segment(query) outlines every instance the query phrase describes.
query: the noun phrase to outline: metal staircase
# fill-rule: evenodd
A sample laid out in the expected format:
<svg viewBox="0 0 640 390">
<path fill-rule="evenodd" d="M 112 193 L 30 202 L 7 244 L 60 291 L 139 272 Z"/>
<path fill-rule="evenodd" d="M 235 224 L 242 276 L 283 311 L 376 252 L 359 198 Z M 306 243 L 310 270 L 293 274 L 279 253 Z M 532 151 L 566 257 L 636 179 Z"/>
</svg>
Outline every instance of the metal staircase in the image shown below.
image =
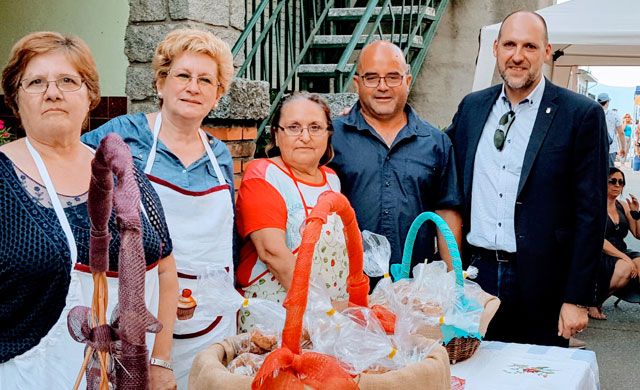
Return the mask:
<svg viewBox="0 0 640 390">
<path fill-rule="evenodd" d="M 235 61 L 242 64 L 237 71 L 236 76 L 269 82 L 272 93 L 271 115 L 285 94 L 298 90 L 305 90 L 321 93 L 343 93 L 349 90 L 355 70 L 354 64 L 361 48 L 374 39 L 385 39 L 396 43 L 403 51 L 415 80 L 421 68 L 448 0 L 246 0 L 245 30 L 232 49 Z M 260 134 L 271 118 L 266 118 L 259 126 Z"/>
</svg>

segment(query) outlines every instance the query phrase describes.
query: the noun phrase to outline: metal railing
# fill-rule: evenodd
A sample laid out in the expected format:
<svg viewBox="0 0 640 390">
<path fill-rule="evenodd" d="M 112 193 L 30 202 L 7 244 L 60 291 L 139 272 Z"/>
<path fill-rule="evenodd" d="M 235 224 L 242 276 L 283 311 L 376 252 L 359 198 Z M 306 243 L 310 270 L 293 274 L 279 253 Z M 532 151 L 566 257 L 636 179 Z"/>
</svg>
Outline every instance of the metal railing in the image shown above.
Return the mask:
<svg viewBox="0 0 640 390">
<path fill-rule="evenodd" d="M 400 46 L 410 67 L 414 82 L 425 59 L 431 42 L 443 13 L 449 0 L 403 0 L 400 6 L 400 14 L 398 18 L 394 9 L 399 1 L 394 5 L 390 0 L 382 0 L 382 5 L 378 7 L 381 0 L 369 0 L 366 7 L 364 14 L 358 23 L 350 40 L 340 58 L 336 67 L 336 92 L 345 92 L 356 71 L 356 66 L 348 67 L 356 48 L 359 44 L 363 46 L 369 43 L 377 36 L 381 39 L 386 37 Z M 391 19 L 390 33 L 384 34 L 381 27 L 381 20 L 387 13 Z M 415 37 L 420 37 L 422 42 L 420 50 L 414 55 L 410 54 Z M 432 20 L 430 24 L 424 23 L 427 16 L 431 16 Z M 361 37 L 366 34 L 363 44 Z M 414 13 L 418 14 L 414 21 Z M 375 16 L 374 22 L 370 20 Z"/>
<path fill-rule="evenodd" d="M 334 4 L 335 0 L 263 0 L 259 2 L 255 0 L 247 0 L 246 4 L 245 29 L 231 50 L 234 58 L 244 55 L 243 63 L 237 71 L 235 76 L 267 81 L 272 92 L 271 101 L 271 114 L 287 92 L 296 90 L 298 81 L 296 77 L 297 68 L 301 64 L 313 42 L 314 37 L 321 29 L 329 10 Z M 263 131 L 270 118 L 266 118 L 259 126 L 259 134 Z"/>
<path fill-rule="evenodd" d="M 316 35 L 335 33 L 335 20 L 332 27 L 327 20 L 328 11 L 335 6 L 352 6 L 365 1 L 347 0 L 246 0 L 245 29 L 231 50 L 236 62 L 242 62 L 235 76 L 267 81 L 271 91 L 271 115 L 258 125 L 259 136 L 263 132 L 277 106 L 285 95 L 300 88 L 297 72 L 303 61 L 321 61 L 322 56 L 311 59 L 310 51 Z M 419 73 L 442 15 L 449 0 L 368 0 L 363 14 L 360 18 L 345 48 L 339 56 L 334 75 L 334 92 L 345 92 L 356 71 L 356 67 L 348 65 L 355 60 L 356 50 L 377 37 L 390 39 L 400 46 L 410 66 L 414 81 Z"/>
</svg>

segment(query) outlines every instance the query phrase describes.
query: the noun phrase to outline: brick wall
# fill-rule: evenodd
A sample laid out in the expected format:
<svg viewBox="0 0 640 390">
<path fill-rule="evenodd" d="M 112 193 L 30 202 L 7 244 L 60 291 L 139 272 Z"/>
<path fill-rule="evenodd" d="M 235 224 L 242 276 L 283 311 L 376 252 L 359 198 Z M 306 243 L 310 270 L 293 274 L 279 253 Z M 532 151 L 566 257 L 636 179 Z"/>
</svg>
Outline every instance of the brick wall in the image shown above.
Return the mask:
<svg viewBox="0 0 640 390">
<path fill-rule="evenodd" d="M 232 156 L 234 164 L 234 184 L 236 191 L 238 190 L 246 164 L 253 158 L 256 149 L 257 127 L 255 124 L 240 126 L 228 126 L 210 125 L 204 124 L 203 129 L 208 133 L 225 142 Z"/>
</svg>

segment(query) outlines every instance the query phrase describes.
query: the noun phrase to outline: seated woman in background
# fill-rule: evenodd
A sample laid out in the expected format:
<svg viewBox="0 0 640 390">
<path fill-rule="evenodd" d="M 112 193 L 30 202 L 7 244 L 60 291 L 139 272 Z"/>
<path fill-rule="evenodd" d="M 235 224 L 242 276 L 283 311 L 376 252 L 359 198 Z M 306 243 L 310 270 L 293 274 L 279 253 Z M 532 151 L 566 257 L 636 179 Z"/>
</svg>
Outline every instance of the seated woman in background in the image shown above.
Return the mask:
<svg viewBox="0 0 640 390">
<path fill-rule="evenodd" d="M 271 158 L 254 160 L 247 167 L 239 190 L 237 204 L 237 223 L 239 233 L 244 240 L 237 270 L 237 280 L 246 298 L 258 297 L 282 303 L 291 282 L 303 225 L 306 218 L 316 203 L 318 196 L 326 190 L 340 192 L 340 182 L 334 171 L 325 166 L 334 155 L 330 142 L 332 132 L 330 111 L 326 103 L 317 95 L 305 93 L 295 93 L 283 102 L 274 115 L 270 129 L 272 149 L 268 151 Z M 346 279 L 348 275 L 348 261 L 342 223 L 339 217 L 331 215 L 317 245 L 313 260 L 312 275 L 320 277 L 333 300 L 347 300 Z M 255 323 L 248 311 L 241 311 L 239 327 L 245 332 Z"/>
<path fill-rule="evenodd" d="M 186 388 L 192 360 L 201 349 L 236 333 L 236 316 L 219 317 L 215 309 L 218 304 L 216 298 L 199 287 L 209 268 L 226 268 L 233 276 L 233 235 L 234 221 L 232 156 L 224 143 L 200 129 L 204 119 L 216 106 L 220 98 L 229 88 L 233 74 L 233 58 L 228 45 L 210 32 L 191 29 L 179 29 L 170 32 L 158 45 L 152 62 L 154 81 L 160 104 L 159 111 L 151 113 L 138 113 L 117 117 L 81 138 L 90 145 L 97 145 L 103 137 L 112 132 L 119 134 L 132 150 L 134 161 L 146 173 L 160 197 L 173 243 L 181 294 L 187 299 L 195 299 L 196 307 L 191 315 L 178 315 L 174 331 L 174 342 L 172 362 L 179 388 Z"/>
<path fill-rule="evenodd" d="M 640 253 L 629 249 L 624 240 L 630 230 L 634 238 L 640 238 L 640 205 L 636 197 L 632 195 L 623 202 L 618 200 L 626 183 L 624 174 L 620 169 L 611 167 L 609 171 L 607 211 L 608 213 L 602 259 L 599 267 L 597 283 L 597 302 L 600 306 L 589 308 L 589 317 L 596 319 L 607 319 L 600 305 L 612 294 L 626 286 L 633 278 L 637 278 L 640 270 Z"/>
<path fill-rule="evenodd" d="M 83 361 L 85 345 L 72 339 L 67 328 L 67 313 L 75 306 L 89 306 L 92 300 L 93 281 L 89 266 L 89 246 L 91 225 L 88 214 L 87 201 L 94 152 L 80 142 L 80 133 L 91 109 L 95 108 L 100 99 L 99 81 L 96 66 L 89 49 L 81 39 L 52 32 L 38 32 L 27 35 L 13 46 L 7 66 L 1 74 L 6 103 L 21 121 L 26 137 L 0 147 L 0 232 L 0 365 L 0 389 L 72 389 Z M 141 214 L 143 244 L 147 266 L 145 290 L 147 307 L 163 324 L 161 332 L 146 338 L 151 357 L 168 360 L 171 356 L 173 324 L 176 316 L 177 280 L 171 242 L 159 199 L 145 176 L 139 170 L 136 175 L 145 212 Z M 117 277 L 120 242 L 115 214 L 110 220 L 109 270 L 116 273 L 116 278 L 109 274 L 109 309 L 115 305 L 118 296 Z M 159 366 L 151 366 L 150 371 L 150 389 L 175 389 L 175 379 L 171 371 Z"/>
</svg>

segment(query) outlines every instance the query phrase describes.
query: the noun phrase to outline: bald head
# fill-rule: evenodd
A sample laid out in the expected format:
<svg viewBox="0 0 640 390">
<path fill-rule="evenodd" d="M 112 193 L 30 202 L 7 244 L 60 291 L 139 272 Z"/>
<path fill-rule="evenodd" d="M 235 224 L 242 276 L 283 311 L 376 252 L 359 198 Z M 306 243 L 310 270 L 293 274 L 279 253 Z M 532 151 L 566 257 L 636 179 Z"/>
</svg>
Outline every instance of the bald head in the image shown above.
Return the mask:
<svg viewBox="0 0 640 390">
<path fill-rule="evenodd" d="M 543 35 L 543 40 L 546 45 L 548 42 L 548 31 L 546 22 L 542 16 L 537 13 L 529 11 L 520 10 L 511 13 L 504 18 L 502 22 L 499 30 L 498 39 L 499 40 L 503 32 L 505 25 L 509 23 L 516 23 L 521 20 L 524 19 L 534 18 L 539 24 L 539 26 Z"/>
<path fill-rule="evenodd" d="M 396 45 L 388 41 L 381 40 L 377 40 L 366 45 L 361 51 L 358 58 L 357 67 L 357 72 L 362 73 L 362 63 L 375 60 L 376 57 L 385 56 L 394 58 L 394 60 L 402 64 L 406 73 L 410 67 L 406 63 L 402 50 Z"/>
<path fill-rule="evenodd" d="M 400 119 L 404 118 L 404 110 L 407 100 L 412 77 L 402 51 L 399 47 L 388 41 L 375 41 L 362 48 L 357 65 L 357 73 L 354 77 L 354 86 L 359 96 L 362 114 L 369 120 L 375 120 L 379 123 L 394 123 Z"/>
</svg>

